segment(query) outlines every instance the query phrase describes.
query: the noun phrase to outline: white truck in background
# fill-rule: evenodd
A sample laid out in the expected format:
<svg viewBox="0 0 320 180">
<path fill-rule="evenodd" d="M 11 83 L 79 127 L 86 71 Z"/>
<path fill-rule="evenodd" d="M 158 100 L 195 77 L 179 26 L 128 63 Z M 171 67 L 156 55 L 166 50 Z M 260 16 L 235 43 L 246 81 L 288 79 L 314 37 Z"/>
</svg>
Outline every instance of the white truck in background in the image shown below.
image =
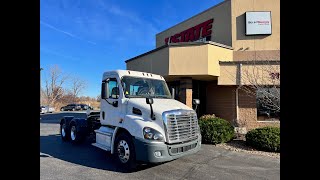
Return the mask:
<svg viewBox="0 0 320 180">
<path fill-rule="evenodd" d="M 90 112 L 87 118 L 75 118 L 72 116 L 65 116 L 60 123 L 60 132 L 63 141 L 70 141 L 73 143 L 81 143 L 87 136 L 92 135 L 96 138 L 92 145 L 104 150 L 109 151 L 116 156 L 117 161 L 125 168 L 133 169 L 138 161 L 153 163 L 157 163 L 169 161 L 191 154 L 198 152 L 201 146 L 201 135 L 196 112 L 191 108 L 176 100 L 172 99 L 166 83 L 163 77 L 159 75 L 143 72 L 127 70 L 117 70 L 103 73 L 101 91 L 100 112 Z M 199 103 L 199 101 L 194 102 Z"/>
</svg>

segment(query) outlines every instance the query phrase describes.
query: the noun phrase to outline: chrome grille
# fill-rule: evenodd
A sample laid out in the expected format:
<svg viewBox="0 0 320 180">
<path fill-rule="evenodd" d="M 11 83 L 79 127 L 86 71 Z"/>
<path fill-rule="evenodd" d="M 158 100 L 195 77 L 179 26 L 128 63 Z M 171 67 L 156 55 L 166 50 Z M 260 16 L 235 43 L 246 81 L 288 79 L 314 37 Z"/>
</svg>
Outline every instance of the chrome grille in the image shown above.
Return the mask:
<svg viewBox="0 0 320 180">
<path fill-rule="evenodd" d="M 164 113 L 164 121 L 166 125 L 167 137 L 169 143 L 173 143 L 191 140 L 196 139 L 199 131 L 198 122 L 198 120 L 195 112 L 193 111 L 181 110 L 176 110 L 172 111 L 169 111 Z"/>
</svg>

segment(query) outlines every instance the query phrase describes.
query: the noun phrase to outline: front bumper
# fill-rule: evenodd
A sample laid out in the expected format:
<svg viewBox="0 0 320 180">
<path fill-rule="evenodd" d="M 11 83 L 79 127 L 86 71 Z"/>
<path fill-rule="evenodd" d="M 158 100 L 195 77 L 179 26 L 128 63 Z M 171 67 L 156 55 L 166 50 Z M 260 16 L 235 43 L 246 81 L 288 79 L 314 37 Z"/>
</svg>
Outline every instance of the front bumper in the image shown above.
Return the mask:
<svg viewBox="0 0 320 180">
<path fill-rule="evenodd" d="M 135 150 L 136 154 L 136 159 L 137 161 L 141 161 L 153 163 L 157 163 L 169 161 L 182 157 L 186 155 L 193 154 L 199 151 L 201 147 L 201 134 L 197 139 L 184 143 L 180 144 L 176 144 L 170 145 L 163 142 L 149 142 L 145 140 L 141 139 L 134 139 Z M 155 152 L 159 152 L 162 154 L 159 157 L 155 156 Z"/>
</svg>

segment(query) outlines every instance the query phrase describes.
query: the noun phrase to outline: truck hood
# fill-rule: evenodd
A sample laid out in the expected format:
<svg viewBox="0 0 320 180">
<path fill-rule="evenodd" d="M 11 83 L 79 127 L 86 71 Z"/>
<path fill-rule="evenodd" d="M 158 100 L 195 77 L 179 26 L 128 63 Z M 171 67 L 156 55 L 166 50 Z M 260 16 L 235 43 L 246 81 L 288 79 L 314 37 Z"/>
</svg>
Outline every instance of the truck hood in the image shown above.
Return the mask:
<svg viewBox="0 0 320 180">
<path fill-rule="evenodd" d="M 186 110 L 193 110 L 193 109 L 182 103 L 176 100 L 172 99 L 165 99 L 159 98 L 155 98 L 153 99 L 154 103 L 152 105 L 154 114 L 155 114 L 157 119 L 162 119 L 162 113 L 165 111 L 181 109 Z M 133 110 L 131 109 L 134 107 L 140 109 L 142 112 L 143 117 L 146 118 L 150 117 L 151 109 L 150 110 L 150 105 L 146 103 L 146 99 L 144 98 L 131 98 L 130 100 L 129 98 L 128 104 L 129 112 Z"/>
<path fill-rule="evenodd" d="M 136 119 L 134 118 L 127 123 L 132 123 L 134 122 L 140 124 L 141 128 L 146 127 L 150 127 L 160 132 L 161 134 L 166 135 L 165 129 L 165 125 L 164 121 L 162 117 L 162 113 L 166 111 L 173 110 L 193 110 L 193 109 L 178 101 L 173 99 L 165 99 L 155 98 L 153 99 L 154 103 L 152 105 L 154 114 L 156 119 L 155 120 L 151 120 L 151 116 L 150 118 L 151 112 L 150 105 L 146 103 L 146 99 L 144 98 L 130 98 L 127 102 L 127 115 L 133 117 L 137 117 Z M 139 109 L 142 113 L 142 115 L 134 114 L 133 111 L 133 107 Z M 137 128 L 136 132 L 141 132 L 141 129 Z M 165 138 L 167 142 L 167 138 L 165 137 Z"/>
</svg>

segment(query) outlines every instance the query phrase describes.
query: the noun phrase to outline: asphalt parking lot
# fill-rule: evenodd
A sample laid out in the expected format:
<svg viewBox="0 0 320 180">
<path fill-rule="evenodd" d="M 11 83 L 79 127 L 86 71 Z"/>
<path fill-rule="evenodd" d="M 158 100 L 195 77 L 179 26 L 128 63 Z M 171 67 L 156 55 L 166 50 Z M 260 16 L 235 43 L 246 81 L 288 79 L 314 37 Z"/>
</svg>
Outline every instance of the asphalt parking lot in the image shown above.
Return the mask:
<svg viewBox="0 0 320 180">
<path fill-rule="evenodd" d="M 69 143 L 61 141 L 59 131 L 59 120 L 65 115 L 73 115 L 77 117 L 86 117 L 86 114 L 82 112 L 61 112 L 41 115 L 40 126 L 40 179 L 46 180 L 57 179 L 76 179 L 80 180 L 91 179 L 179 179 L 200 179 L 198 180 L 210 179 L 280 179 L 280 160 L 276 158 L 249 154 L 242 152 L 235 152 L 216 147 L 212 145 L 202 145 L 202 149 L 198 153 L 191 155 L 169 162 L 158 165 L 142 165 L 138 167 L 137 171 L 129 173 L 124 172 L 120 167 L 115 165 L 113 158 L 110 154 L 91 145 L 89 140 L 80 145 L 73 145 Z"/>
</svg>

